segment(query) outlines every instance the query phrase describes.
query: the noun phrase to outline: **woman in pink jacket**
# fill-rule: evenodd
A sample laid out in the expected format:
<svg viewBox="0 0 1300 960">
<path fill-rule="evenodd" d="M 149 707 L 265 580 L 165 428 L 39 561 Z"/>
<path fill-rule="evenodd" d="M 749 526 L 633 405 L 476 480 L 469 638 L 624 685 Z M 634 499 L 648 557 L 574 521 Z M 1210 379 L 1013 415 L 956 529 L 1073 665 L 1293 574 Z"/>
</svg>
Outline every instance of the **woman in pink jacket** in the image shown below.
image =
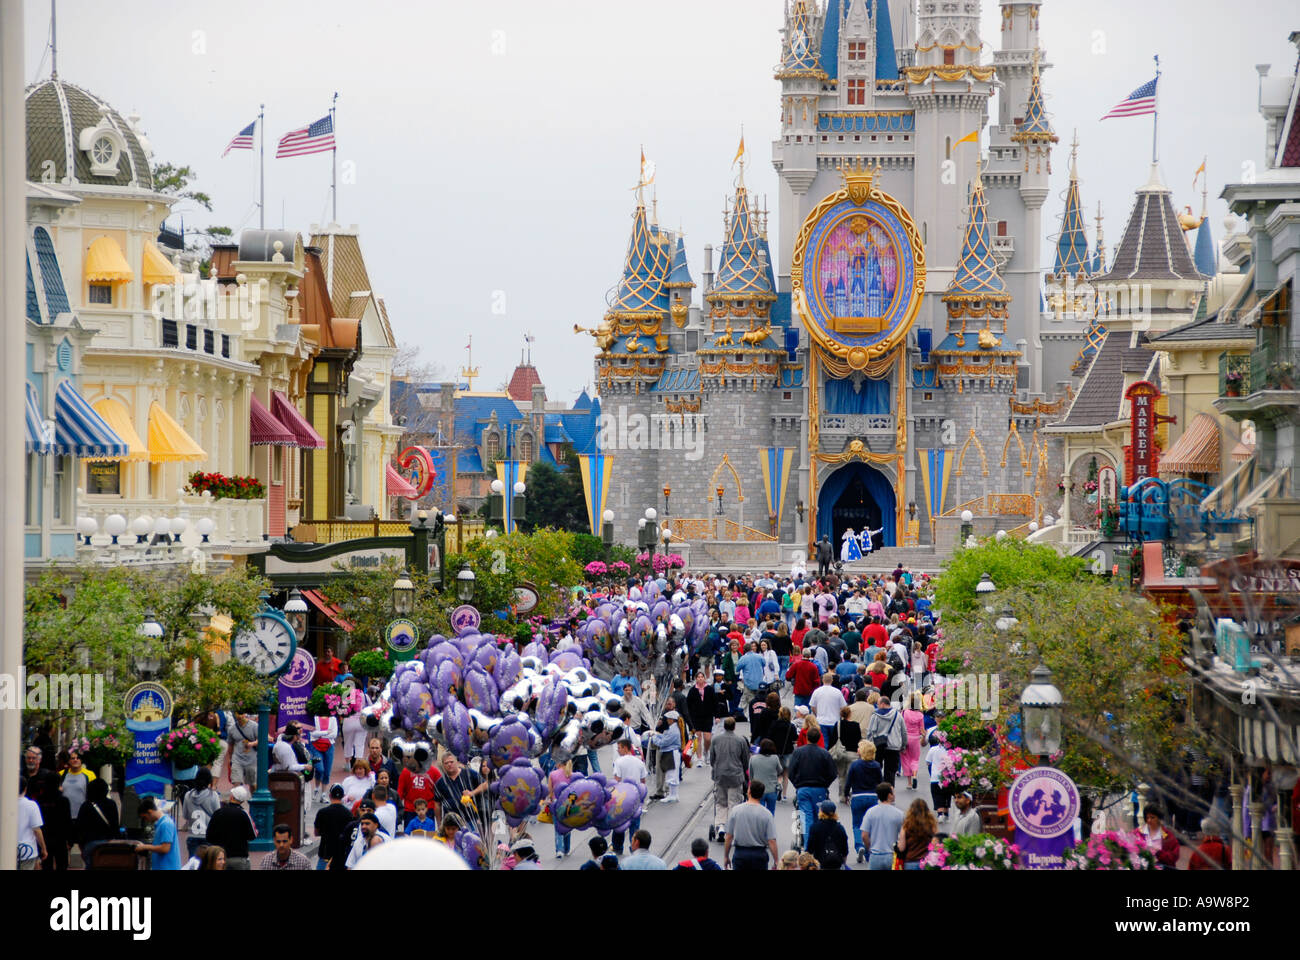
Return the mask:
<svg viewBox="0 0 1300 960">
<path fill-rule="evenodd" d="M 911 780 L 911 789 L 917 789 L 916 774 L 919 765 L 922 742 L 924 738 L 924 696 L 919 690 L 911 694 L 909 707 L 904 709 L 902 714 L 907 740 L 906 745 L 900 756 L 901 773 Z"/>
</svg>

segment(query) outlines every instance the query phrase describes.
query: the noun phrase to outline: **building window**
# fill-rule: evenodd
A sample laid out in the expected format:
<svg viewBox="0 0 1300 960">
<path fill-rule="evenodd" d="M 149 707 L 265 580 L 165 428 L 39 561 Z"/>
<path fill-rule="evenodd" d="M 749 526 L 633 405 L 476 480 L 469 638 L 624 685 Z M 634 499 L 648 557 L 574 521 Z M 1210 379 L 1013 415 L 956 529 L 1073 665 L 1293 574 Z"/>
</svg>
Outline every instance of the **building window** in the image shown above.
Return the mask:
<svg viewBox="0 0 1300 960">
<path fill-rule="evenodd" d="M 121 475 L 122 465 L 117 462 L 97 462 L 86 463 L 86 493 L 93 495 L 121 495 Z"/>
<path fill-rule="evenodd" d="M 68 488 L 67 479 L 67 472 L 69 468 L 70 458 L 66 456 L 54 456 L 53 461 L 53 521 L 58 522 L 65 522 L 67 511 L 66 496 Z"/>
<path fill-rule="evenodd" d="M 108 283 L 89 283 L 89 290 L 88 300 L 89 304 L 107 305 L 111 306 L 113 302 L 113 296 L 112 285 Z"/>
<path fill-rule="evenodd" d="M 41 456 L 36 454 L 27 455 L 25 510 L 25 524 L 30 527 L 39 525 L 38 510 L 37 506 L 41 482 L 42 460 Z"/>
<path fill-rule="evenodd" d="M 866 80 L 863 78 L 855 78 L 847 80 L 847 103 L 852 106 L 860 106 L 866 104 Z"/>
<path fill-rule="evenodd" d="M 485 446 L 486 458 L 488 462 L 498 460 L 500 453 L 500 437 L 495 433 L 487 434 Z"/>
<path fill-rule="evenodd" d="M 533 458 L 533 436 L 529 433 L 523 433 L 518 438 L 518 459 L 524 462 L 532 462 Z"/>
<path fill-rule="evenodd" d="M 945 159 L 951 159 L 952 147 L 952 137 L 945 137 Z"/>
<path fill-rule="evenodd" d="M 861 136 L 859 135 L 854 135 L 854 142 L 860 142 L 861 140 Z"/>
<path fill-rule="evenodd" d="M 933 398 L 933 393 L 929 392 L 925 392 L 923 395 L 923 399 L 926 401 L 931 401 Z"/>
<path fill-rule="evenodd" d="M 275 484 L 283 484 L 284 460 L 284 447 L 276 445 L 271 447 L 271 482 Z"/>
<path fill-rule="evenodd" d="M 866 59 L 866 41 L 852 41 L 848 43 L 848 60 L 853 61 L 862 61 Z"/>
<path fill-rule="evenodd" d="M 997 225 L 996 236 L 1001 237 L 1007 237 L 1007 221 L 1003 220 L 998 220 Z"/>
<path fill-rule="evenodd" d="M 793 399 L 792 391 L 784 391 L 782 398 L 785 401 L 789 401 Z"/>
<path fill-rule="evenodd" d="M 945 66 L 950 66 L 955 65 L 955 49 L 944 49 L 944 55 L 943 62 Z"/>
</svg>

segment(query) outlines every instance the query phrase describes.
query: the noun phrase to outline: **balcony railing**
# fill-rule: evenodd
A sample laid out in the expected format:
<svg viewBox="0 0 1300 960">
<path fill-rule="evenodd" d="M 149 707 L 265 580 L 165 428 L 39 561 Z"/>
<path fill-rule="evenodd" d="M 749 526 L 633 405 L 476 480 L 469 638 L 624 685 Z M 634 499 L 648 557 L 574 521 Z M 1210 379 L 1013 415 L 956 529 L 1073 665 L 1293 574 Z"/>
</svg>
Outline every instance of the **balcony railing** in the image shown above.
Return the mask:
<svg viewBox="0 0 1300 960">
<path fill-rule="evenodd" d="M 165 318 L 160 320 L 160 336 L 158 341 L 164 349 L 192 352 L 231 359 L 234 342 L 231 335 L 222 333 L 217 330 L 191 323 Z"/>
<path fill-rule="evenodd" d="M 1251 356 L 1244 354 L 1230 354 L 1224 353 L 1219 356 L 1219 397 L 1247 396 L 1250 392 L 1251 374 Z"/>
<path fill-rule="evenodd" d="M 892 435 L 895 429 L 895 417 L 891 414 L 824 414 L 821 418 L 821 429 L 823 433 L 855 436 L 874 435 Z"/>
<path fill-rule="evenodd" d="M 1288 345 L 1284 347 L 1271 347 L 1255 351 L 1250 358 L 1250 392 L 1267 391 L 1294 391 L 1300 388 L 1300 349 Z"/>
<path fill-rule="evenodd" d="M 130 499 L 106 497 L 81 497 L 77 505 L 77 515 L 93 518 L 99 526 L 92 539 L 94 545 L 108 545 L 112 539 L 104 532 L 105 521 L 111 514 L 120 514 L 129 523 L 140 516 L 147 516 L 155 520 L 160 517 L 181 518 L 188 522 L 180 538 L 181 546 L 199 546 L 203 539 L 198 530 L 198 522 L 205 518 L 213 520 L 214 528 L 208 539 L 209 544 L 234 547 L 264 546 L 266 500 L 213 499 L 208 497 L 181 496 L 168 501 L 147 499 Z M 119 545 L 135 544 L 136 536 L 129 532 L 119 537 Z"/>
</svg>

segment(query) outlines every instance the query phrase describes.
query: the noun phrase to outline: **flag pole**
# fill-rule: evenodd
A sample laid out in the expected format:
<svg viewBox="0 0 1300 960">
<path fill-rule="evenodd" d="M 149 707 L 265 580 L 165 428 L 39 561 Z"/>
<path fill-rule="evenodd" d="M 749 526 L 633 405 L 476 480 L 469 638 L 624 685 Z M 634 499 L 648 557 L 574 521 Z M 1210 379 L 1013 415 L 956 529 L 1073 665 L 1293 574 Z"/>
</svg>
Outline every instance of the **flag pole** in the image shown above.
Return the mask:
<svg viewBox="0 0 1300 960">
<path fill-rule="evenodd" d="M 334 136 L 334 145 L 332 149 L 332 182 L 331 186 L 332 202 L 332 220 L 337 224 L 337 141 L 336 118 L 336 108 L 338 95 L 336 90 L 333 96 L 333 102 L 330 110 L 331 122 L 331 131 Z"/>
<path fill-rule="evenodd" d="M 1158 84 L 1160 76 L 1159 56 L 1155 54 L 1154 58 L 1156 67 L 1155 86 L 1153 100 L 1153 137 L 1152 160 L 1153 165 L 1158 162 L 1158 108 L 1159 88 Z"/>
<path fill-rule="evenodd" d="M 265 183 L 264 172 L 265 166 L 264 162 L 265 140 L 264 113 L 264 104 L 260 104 L 258 120 L 259 130 L 259 229 L 265 229 Z"/>
</svg>

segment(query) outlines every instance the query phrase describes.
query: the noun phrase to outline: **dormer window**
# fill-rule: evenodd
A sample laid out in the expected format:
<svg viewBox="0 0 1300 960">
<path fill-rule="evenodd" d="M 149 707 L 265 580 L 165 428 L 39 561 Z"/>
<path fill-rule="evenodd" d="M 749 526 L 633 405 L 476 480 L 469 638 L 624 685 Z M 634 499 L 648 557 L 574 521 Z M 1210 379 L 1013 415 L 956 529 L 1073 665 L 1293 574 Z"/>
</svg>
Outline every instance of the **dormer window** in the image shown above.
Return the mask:
<svg viewBox="0 0 1300 960">
<path fill-rule="evenodd" d="M 104 118 L 97 127 L 82 129 L 78 139 L 78 146 L 86 155 L 90 161 L 91 175 L 98 177 L 113 177 L 119 173 L 119 163 L 126 146 L 123 138 Z"/>
<path fill-rule="evenodd" d="M 100 136 L 94 141 L 91 151 L 92 160 L 96 165 L 105 166 L 112 164 L 116 154 L 116 149 L 112 141 L 106 136 Z"/>
<path fill-rule="evenodd" d="M 848 44 L 848 60 L 853 61 L 861 61 L 866 60 L 866 41 L 850 41 Z"/>
</svg>

